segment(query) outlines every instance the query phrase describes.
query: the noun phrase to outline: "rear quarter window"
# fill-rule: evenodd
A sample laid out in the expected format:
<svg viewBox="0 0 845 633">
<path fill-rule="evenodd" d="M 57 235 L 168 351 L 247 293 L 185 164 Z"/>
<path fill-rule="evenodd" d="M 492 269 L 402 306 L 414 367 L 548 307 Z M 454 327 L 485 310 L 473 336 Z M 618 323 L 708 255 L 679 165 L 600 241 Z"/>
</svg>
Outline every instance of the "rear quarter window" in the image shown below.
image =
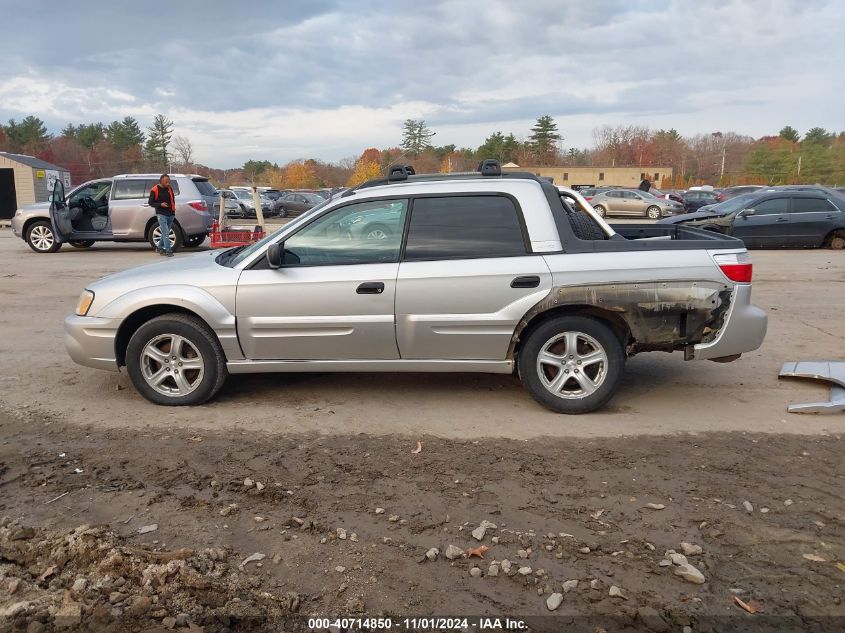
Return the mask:
<svg viewBox="0 0 845 633">
<path fill-rule="evenodd" d="M 518 210 L 510 198 L 492 195 L 488 196 L 455 196 L 414 199 L 405 251 L 405 260 L 460 259 L 489 258 L 525 255 L 527 251 Z"/>
<path fill-rule="evenodd" d="M 206 196 L 216 196 L 217 192 L 216 188 L 206 179 L 193 179 L 193 181 L 198 190 L 201 195 Z"/>
</svg>

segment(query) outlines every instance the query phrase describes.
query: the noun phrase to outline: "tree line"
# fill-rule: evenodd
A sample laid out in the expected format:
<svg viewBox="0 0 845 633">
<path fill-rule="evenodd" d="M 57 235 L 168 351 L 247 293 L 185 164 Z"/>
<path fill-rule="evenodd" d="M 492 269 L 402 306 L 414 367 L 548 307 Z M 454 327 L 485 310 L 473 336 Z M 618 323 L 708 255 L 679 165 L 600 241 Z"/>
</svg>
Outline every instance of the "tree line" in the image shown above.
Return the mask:
<svg viewBox="0 0 845 633">
<path fill-rule="evenodd" d="M 133 116 L 109 123 L 68 124 L 57 136 L 49 133 L 43 121 L 32 115 L 0 125 L 0 150 L 33 155 L 69 169 L 73 183 L 116 174 L 140 171 L 189 171 L 207 176 L 218 186 L 249 183 L 285 188 L 312 188 L 349 186 L 384 175 L 391 164 L 411 162 L 419 173 L 472 171 L 484 157 L 525 167 L 566 166 L 672 167 L 674 179 L 657 184 L 666 187 L 683 187 L 706 183 L 715 185 L 820 183 L 841 185 L 845 180 L 845 132 L 838 134 L 816 126 L 801 134 L 791 126 L 784 126 L 777 134 L 756 139 L 736 132 L 716 132 L 685 137 L 674 129 L 653 129 L 643 126 L 602 126 L 593 130 L 593 145 L 587 148 L 567 147 L 556 121 L 548 114 L 538 118 L 525 137 L 499 130 L 490 133 L 476 148 L 436 143 L 437 133 L 422 120 L 406 119 L 396 147 L 365 149 L 360 155 L 330 162 L 313 158 L 296 160 L 284 165 L 256 158 L 238 168 L 222 170 L 196 163 L 190 138 L 174 134 L 175 123 L 160 113 L 145 130 Z"/>
</svg>

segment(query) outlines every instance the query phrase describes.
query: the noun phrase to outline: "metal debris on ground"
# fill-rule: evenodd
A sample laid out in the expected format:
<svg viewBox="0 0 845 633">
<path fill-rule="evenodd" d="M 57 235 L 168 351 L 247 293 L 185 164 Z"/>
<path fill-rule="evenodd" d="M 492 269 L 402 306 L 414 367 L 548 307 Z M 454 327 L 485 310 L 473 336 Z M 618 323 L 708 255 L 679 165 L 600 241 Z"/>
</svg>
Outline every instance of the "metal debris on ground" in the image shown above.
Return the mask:
<svg viewBox="0 0 845 633">
<path fill-rule="evenodd" d="M 784 363 L 778 377 L 790 377 L 807 378 L 821 380 L 831 383 L 831 388 L 829 401 L 812 403 L 792 404 L 788 406 L 788 411 L 794 413 L 826 413 L 845 412 L 845 361 L 804 361 Z"/>
</svg>

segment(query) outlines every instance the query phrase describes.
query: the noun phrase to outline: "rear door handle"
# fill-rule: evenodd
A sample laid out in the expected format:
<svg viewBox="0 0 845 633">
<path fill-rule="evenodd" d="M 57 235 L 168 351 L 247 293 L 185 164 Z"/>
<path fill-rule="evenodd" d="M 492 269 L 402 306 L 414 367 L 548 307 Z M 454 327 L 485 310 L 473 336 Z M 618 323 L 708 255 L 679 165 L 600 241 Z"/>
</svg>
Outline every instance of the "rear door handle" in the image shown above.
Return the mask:
<svg viewBox="0 0 845 633">
<path fill-rule="evenodd" d="M 540 276 L 522 276 L 513 279 L 510 285 L 511 288 L 535 288 L 539 286 L 540 282 Z"/>
<path fill-rule="evenodd" d="M 784 222 L 788 222 L 788 219 L 786 218 L 781 218 L 783 217 L 776 219 L 776 222 L 782 223 Z"/>
<path fill-rule="evenodd" d="M 359 294 L 380 294 L 384 292 L 385 287 L 384 283 L 380 282 L 366 282 L 358 285 L 356 292 Z"/>
</svg>

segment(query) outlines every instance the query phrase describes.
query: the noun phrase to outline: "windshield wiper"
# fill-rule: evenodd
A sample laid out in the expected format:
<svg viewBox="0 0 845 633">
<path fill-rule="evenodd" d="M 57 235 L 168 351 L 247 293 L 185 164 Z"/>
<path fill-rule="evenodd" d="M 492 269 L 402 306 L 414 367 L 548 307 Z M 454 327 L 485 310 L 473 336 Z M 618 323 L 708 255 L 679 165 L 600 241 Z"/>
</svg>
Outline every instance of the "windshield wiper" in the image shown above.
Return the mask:
<svg viewBox="0 0 845 633">
<path fill-rule="evenodd" d="M 231 259 L 246 247 L 246 245 L 242 245 L 240 246 L 231 248 L 223 252 L 217 259 L 217 263 L 224 264 L 228 263 Z"/>
</svg>

